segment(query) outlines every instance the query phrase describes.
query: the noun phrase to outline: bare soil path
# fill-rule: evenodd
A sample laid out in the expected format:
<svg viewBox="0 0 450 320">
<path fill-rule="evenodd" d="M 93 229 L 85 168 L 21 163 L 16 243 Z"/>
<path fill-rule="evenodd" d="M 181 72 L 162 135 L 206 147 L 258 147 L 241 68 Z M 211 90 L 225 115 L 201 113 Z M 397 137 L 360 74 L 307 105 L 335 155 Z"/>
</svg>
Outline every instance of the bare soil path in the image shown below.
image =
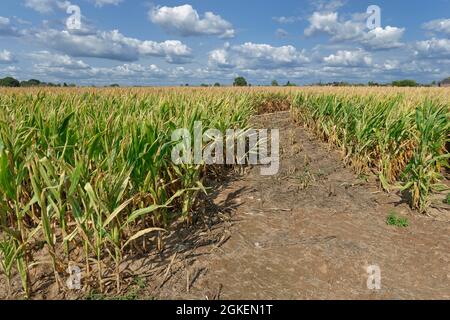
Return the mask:
<svg viewBox="0 0 450 320">
<path fill-rule="evenodd" d="M 374 179 L 369 178 L 369 183 L 357 177 L 350 169 L 343 166 L 340 154 L 315 138 L 304 129 L 293 124 L 287 112 L 261 116 L 255 122 L 262 127 L 280 129 L 282 149 L 281 169 L 277 176 L 269 177 L 260 176 L 258 168 L 253 168 L 247 175 L 229 184 L 215 196 L 214 203 L 229 214 L 228 229 L 214 244 L 199 246 L 189 253 L 190 262 L 176 272 L 158 293 L 159 298 L 216 299 L 450 299 L 450 221 L 448 208 L 442 208 L 439 213 L 439 219 L 422 216 L 410 210 L 399 195 L 380 192 Z M 382 288 L 378 292 L 367 289 L 368 265 L 377 265 L 381 268 Z M 409 219 L 410 225 L 407 229 L 387 225 L 386 218 L 393 211 Z"/>
</svg>

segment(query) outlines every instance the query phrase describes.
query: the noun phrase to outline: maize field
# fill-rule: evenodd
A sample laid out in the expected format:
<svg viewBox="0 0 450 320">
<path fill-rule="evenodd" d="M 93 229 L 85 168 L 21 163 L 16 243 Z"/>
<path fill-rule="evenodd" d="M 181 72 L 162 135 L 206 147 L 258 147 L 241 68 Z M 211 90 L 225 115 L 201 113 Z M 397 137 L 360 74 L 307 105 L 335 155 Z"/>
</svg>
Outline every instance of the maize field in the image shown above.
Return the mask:
<svg viewBox="0 0 450 320">
<path fill-rule="evenodd" d="M 450 111 L 449 96 L 447 90 L 403 90 L 393 89 L 389 92 L 384 89 L 362 89 L 352 92 L 347 89 L 334 93 L 325 93 L 309 92 L 297 94 L 294 98 L 292 112 L 294 119 L 310 128 L 321 138 L 342 150 L 345 162 L 353 167 L 360 174 L 366 173 L 371 169 L 377 174 L 382 188 L 388 191 L 396 187 L 409 192 L 412 206 L 424 213 L 429 203 L 429 194 L 433 189 L 444 190 L 449 187 L 438 182 L 442 180 L 444 172 L 449 169 L 449 153 L 448 147 L 450 131 Z"/>
<path fill-rule="evenodd" d="M 56 283 L 64 287 L 62 276 L 73 262 L 84 266 L 83 271 L 101 293 L 112 280 L 120 292 L 121 276 L 120 266 L 125 257 L 137 251 L 162 248 L 161 237 L 177 220 L 190 224 L 196 210 L 201 207 L 200 194 L 209 192 L 204 182 L 213 168 L 203 165 L 175 165 L 171 160 L 172 142 L 171 133 L 178 128 L 188 128 L 193 132 L 195 121 L 202 121 L 205 129 L 214 128 L 221 130 L 248 128 L 251 117 L 262 112 L 276 112 L 279 104 L 289 108 L 293 120 L 306 127 L 319 137 L 342 151 L 343 161 L 360 174 L 373 172 L 377 175 L 381 188 L 387 191 L 401 190 L 410 194 L 410 204 L 421 213 L 426 212 L 432 193 L 449 189 L 446 176 L 449 168 L 450 94 L 449 89 L 333 88 L 284 88 L 231 89 L 227 88 L 185 89 L 176 88 L 152 89 L 1 89 L 0 95 L 0 264 L 2 273 L 13 291 L 11 279 L 19 275 L 25 298 L 33 295 L 32 271 L 38 263 L 51 265 Z M 37 252 L 46 259 L 35 259 Z"/>
</svg>

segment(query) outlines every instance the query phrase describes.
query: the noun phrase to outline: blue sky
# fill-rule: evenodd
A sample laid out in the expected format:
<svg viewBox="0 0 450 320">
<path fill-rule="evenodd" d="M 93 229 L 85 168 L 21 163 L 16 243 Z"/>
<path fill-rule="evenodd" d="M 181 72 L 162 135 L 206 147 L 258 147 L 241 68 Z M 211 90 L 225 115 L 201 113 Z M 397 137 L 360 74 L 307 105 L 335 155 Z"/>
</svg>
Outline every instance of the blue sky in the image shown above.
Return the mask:
<svg viewBox="0 0 450 320">
<path fill-rule="evenodd" d="M 199 0 L 191 1 L 97 0 L 2 0 L 0 4 L 0 77 L 13 76 L 21 80 L 36 78 L 44 81 L 76 83 L 82 85 L 103 85 L 114 83 L 125 85 L 170 85 L 212 83 L 230 84 L 237 75 L 245 76 L 252 84 L 269 84 L 274 78 L 281 83 L 288 81 L 300 84 L 335 81 L 363 82 L 372 81 L 386 82 L 404 78 L 412 78 L 422 82 L 438 81 L 450 75 L 450 0 L 421 1 L 417 0 L 333 0 L 325 1 L 299 0 L 259 1 L 255 0 L 227 1 Z M 380 25 L 369 28 L 367 9 L 370 5 L 377 5 L 381 11 Z M 74 5 L 80 9 L 79 26 L 68 25 L 67 21 L 74 13 Z"/>
</svg>

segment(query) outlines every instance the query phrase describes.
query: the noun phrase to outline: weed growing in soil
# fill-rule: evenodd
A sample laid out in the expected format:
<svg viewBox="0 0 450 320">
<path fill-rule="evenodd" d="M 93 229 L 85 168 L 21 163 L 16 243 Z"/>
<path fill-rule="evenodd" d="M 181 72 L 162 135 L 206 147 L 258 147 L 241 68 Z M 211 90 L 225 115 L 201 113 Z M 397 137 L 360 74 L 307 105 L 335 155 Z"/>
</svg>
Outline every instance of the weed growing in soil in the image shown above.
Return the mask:
<svg viewBox="0 0 450 320">
<path fill-rule="evenodd" d="M 409 227 L 409 220 L 405 217 L 400 217 L 397 213 L 393 212 L 391 212 L 388 217 L 387 219 L 387 223 L 389 226 L 393 226 L 401 228 L 405 228 Z"/>
</svg>

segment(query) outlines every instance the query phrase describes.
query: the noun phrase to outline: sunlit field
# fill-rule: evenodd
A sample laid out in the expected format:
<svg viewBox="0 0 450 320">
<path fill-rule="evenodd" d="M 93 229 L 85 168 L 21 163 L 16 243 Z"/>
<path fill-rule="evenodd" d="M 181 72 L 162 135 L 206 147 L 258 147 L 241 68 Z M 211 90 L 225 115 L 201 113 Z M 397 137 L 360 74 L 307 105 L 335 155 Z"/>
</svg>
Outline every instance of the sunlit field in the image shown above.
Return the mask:
<svg viewBox="0 0 450 320">
<path fill-rule="evenodd" d="M 220 130 L 248 128 L 250 119 L 257 114 L 291 110 L 286 115 L 341 152 L 343 162 L 359 174 L 375 173 L 379 181 L 379 189 L 385 192 L 401 190 L 409 194 L 409 205 L 420 214 L 426 214 L 431 194 L 445 190 L 447 182 L 444 177 L 449 167 L 450 101 L 450 88 L 339 88 L 323 87 L 277 88 L 249 88 L 140 88 L 106 89 L 78 88 L 56 89 L 0 89 L 0 258 L 2 275 L 8 280 L 10 292 L 16 290 L 12 278 L 20 276 L 23 294 L 28 297 L 33 295 L 33 270 L 37 264 L 48 263 L 53 271 L 55 281 L 64 286 L 63 274 L 73 261 L 84 266 L 83 271 L 97 290 L 102 293 L 108 284 L 120 292 L 122 278 L 121 265 L 125 257 L 139 251 L 157 250 L 163 246 L 162 236 L 176 221 L 190 225 L 197 210 L 204 206 L 200 195 L 210 192 L 204 178 L 214 178 L 218 170 L 205 165 L 176 165 L 171 161 L 172 132 L 180 127 L 194 131 L 194 122 L 203 121 L 203 131 L 213 127 Z"/>
</svg>

